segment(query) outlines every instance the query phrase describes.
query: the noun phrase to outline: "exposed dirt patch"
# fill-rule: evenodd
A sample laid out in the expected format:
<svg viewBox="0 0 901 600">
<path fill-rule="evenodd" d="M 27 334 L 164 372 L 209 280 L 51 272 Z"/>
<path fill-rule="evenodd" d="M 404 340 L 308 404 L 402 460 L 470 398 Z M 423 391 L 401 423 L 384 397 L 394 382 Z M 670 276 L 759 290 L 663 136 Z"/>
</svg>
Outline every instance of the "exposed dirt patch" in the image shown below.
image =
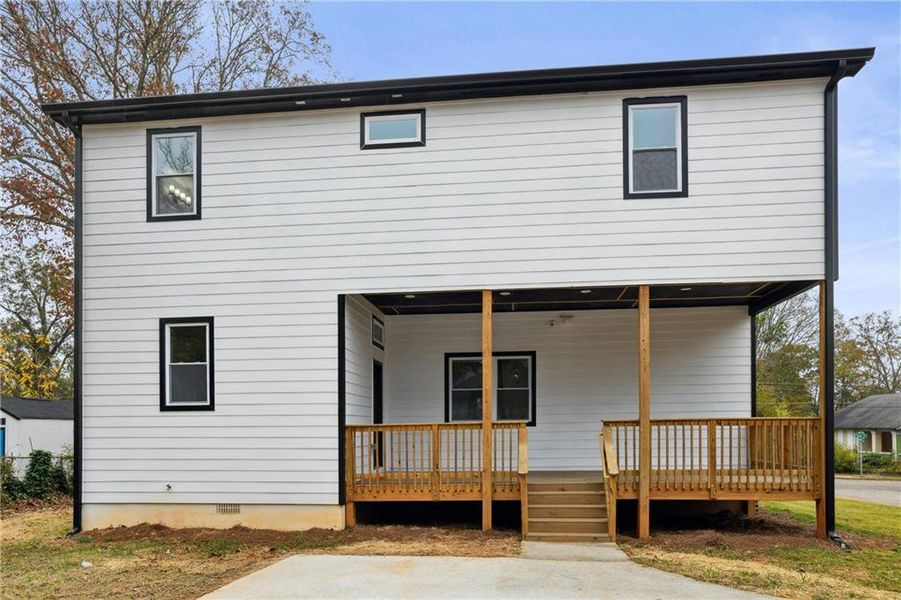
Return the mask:
<svg viewBox="0 0 901 600">
<path fill-rule="evenodd" d="M 620 536 L 623 542 L 635 546 L 652 545 L 659 548 L 690 549 L 699 550 L 728 547 L 736 550 L 763 551 L 774 548 L 815 547 L 828 552 L 844 552 L 835 542 L 816 538 L 814 527 L 800 522 L 783 513 L 765 513 L 754 517 L 732 514 L 713 515 L 708 521 L 693 523 L 696 528 L 674 529 L 654 529 L 652 542 L 642 542 L 628 535 Z M 842 538 L 857 549 L 877 548 L 888 549 L 895 547 L 893 539 L 842 533 Z"/>
<path fill-rule="evenodd" d="M 235 527 L 226 530 L 206 529 L 171 529 L 164 526 L 144 524 L 132 527 L 121 527 L 85 532 L 77 538 L 95 543 L 132 541 L 167 542 L 198 544 L 213 552 L 245 547 L 258 547 L 273 551 L 304 551 L 369 554 L 449 555 L 468 556 L 513 556 L 519 551 L 519 541 L 517 533 L 500 531 L 483 532 L 475 529 L 401 526 L 359 526 L 350 530 L 337 531 L 324 529 L 315 529 L 299 532 L 286 532 Z"/>
</svg>

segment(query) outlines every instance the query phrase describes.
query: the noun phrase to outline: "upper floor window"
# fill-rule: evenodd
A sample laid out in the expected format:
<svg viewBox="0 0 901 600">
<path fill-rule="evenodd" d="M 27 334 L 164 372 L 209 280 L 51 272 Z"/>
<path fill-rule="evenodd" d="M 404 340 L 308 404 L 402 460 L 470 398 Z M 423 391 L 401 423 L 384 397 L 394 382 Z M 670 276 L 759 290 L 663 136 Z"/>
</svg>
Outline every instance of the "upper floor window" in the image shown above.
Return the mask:
<svg viewBox="0 0 901 600">
<path fill-rule="evenodd" d="M 200 154 L 201 134 L 200 127 L 184 127 L 180 128 L 147 130 L 147 170 L 148 174 L 147 189 L 147 221 L 197 219 L 201 218 L 200 177 Z"/>
<path fill-rule="evenodd" d="M 395 111 L 375 113 L 361 113 L 361 149 L 425 146 L 425 110 L 414 110 L 412 111 Z"/>
<path fill-rule="evenodd" d="M 213 366 L 213 317 L 200 317 L 198 318 L 173 318 L 160 320 L 160 410 L 213 410 L 214 405 Z"/>
<path fill-rule="evenodd" d="M 624 197 L 629 198 L 651 198 L 684 197 L 688 196 L 687 139 L 687 98 L 683 96 L 673 97 L 627 99 L 623 101 L 624 121 Z"/>
</svg>

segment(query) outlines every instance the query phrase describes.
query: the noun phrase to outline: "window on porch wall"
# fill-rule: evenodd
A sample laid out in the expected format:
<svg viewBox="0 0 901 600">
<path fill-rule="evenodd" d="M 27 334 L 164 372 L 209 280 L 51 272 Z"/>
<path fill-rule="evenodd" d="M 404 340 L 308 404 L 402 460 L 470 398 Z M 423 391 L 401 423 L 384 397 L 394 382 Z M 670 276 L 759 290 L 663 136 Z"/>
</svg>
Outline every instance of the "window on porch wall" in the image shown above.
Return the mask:
<svg viewBox="0 0 901 600">
<path fill-rule="evenodd" d="M 530 355 L 494 357 L 494 419 L 499 421 L 512 420 L 520 420 L 531 421 L 532 378 L 531 374 L 534 367 Z M 482 362 L 480 357 L 451 357 L 449 361 L 450 372 L 449 378 L 450 421 L 477 421 L 482 419 Z"/>
</svg>

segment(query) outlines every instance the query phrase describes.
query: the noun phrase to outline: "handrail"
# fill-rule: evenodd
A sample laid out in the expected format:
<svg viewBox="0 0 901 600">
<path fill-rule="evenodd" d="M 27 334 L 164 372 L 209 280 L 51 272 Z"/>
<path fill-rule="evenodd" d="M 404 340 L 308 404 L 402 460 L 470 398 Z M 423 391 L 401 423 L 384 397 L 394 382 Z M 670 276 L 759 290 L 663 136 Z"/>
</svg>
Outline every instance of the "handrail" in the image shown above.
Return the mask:
<svg viewBox="0 0 901 600">
<path fill-rule="evenodd" d="M 604 484 L 607 509 L 608 536 L 612 542 L 616 542 L 617 491 L 617 478 L 619 474 L 619 468 L 615 450 L 611 440 L 611 427 L 604 422 L 599 436 L 601 459 L 603 486 Z"/>
<path fill-rule="evenodd" d="M 613 448 L 612 442 L 609 436 L 605 436 L 604 441 L 605 464 L 607 465 L 607 470 L 610 475 L 614 477 L 619 474 L 619 469 L 616 454 Z"/>
</svg>

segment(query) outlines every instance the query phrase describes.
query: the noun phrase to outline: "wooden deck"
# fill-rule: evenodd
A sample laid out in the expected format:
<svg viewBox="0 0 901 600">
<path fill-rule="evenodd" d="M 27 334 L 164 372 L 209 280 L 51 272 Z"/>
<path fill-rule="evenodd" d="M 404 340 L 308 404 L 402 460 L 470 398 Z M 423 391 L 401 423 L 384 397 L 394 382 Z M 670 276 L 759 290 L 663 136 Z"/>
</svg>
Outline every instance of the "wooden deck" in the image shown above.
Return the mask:
<svg viewBox="0 0 901 600">
<path fill-rule="evenodd" d="M 523 534 L 527 535 L 531 523 L 544 530 L 532 533 L 561 539 L 575 533 L 594 539 L 616 539 L 616 501 L 641 499 L 642 471 L 638 420 L 606 421 L 600 427 L 601 467 L 596 471 L 533 471 L 528 470 L 528 434 L 525 422 L 492 423 L 490 441 L 490 478 L 484 477 L 483 432 L 481 423 L 452 423 L 351 425 L 345 431 L 347 519 L 353 525 L 355 502 L 416 501 L 485 501 L 484 481 L 490 481 L 490 499 L 521 501 Z M 665 419 L 649 421 L 650 440 L 646 474 L 647 500 L 819 500 L 822 496 L 820 460 L 820 421 L 816 418 L 743 418 L 739 419 Z M 536 501 L 541 516 L 530 515 L 530 505 Z M 602 522 L 607 532 L 595 531 Z"/>
</svg>

